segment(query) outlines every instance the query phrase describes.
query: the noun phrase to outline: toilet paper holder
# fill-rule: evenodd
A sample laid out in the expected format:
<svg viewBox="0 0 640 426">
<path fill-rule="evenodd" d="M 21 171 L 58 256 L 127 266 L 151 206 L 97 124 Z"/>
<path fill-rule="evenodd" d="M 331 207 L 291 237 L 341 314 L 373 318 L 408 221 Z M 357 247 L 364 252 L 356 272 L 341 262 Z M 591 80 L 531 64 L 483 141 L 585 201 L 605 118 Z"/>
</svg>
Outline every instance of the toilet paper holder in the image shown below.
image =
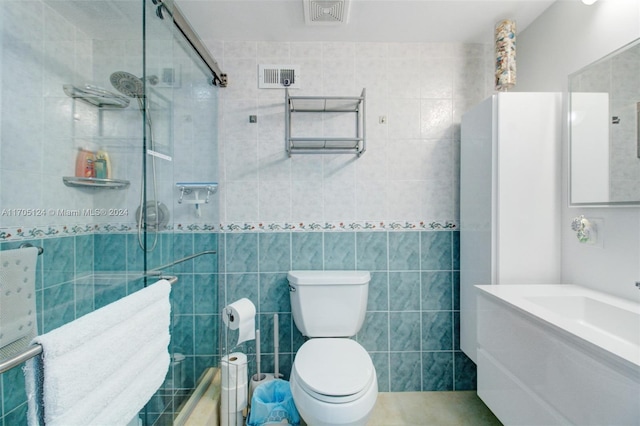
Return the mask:
<svg viewBox="0 0 640 426">
<path fill-rule="evenodd" d="M 256 309 L 254 304 L 247 298 L 242 298 L 224 307 L 221 311 L 221 315 L 224 326 L 232 330 L 238 330 L 238 341 L 236 345 L 248 340 L 255 340 L 255 319 Z"/>
<path fill-rule="evenodd" d="M 231 309 L 225 308 L 225 313 L 229 322 L 233 322 L 235 318 L 234 319 L 233 312 Z"/>
</svg>

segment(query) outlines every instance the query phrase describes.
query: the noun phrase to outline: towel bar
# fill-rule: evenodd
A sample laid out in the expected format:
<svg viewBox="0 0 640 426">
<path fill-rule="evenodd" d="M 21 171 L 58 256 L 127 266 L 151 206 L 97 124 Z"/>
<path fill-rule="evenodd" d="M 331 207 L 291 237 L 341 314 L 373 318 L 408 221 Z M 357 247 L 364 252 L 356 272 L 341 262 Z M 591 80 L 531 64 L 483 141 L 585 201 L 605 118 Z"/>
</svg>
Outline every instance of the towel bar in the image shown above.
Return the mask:
<svg viewBox="0 0 640 426">
<path fill-rule="evenodd" d="M 37 344 L 27 348 L 27 349 L 11 358 L 4 360 L 0 363 L 0 374 L 1 374 L 26 361 L 42 353 L 42 345 Z"/>
<path fill-rule="evenodd" d="M 23 351 L 17 354 L 10 358 L 4 360 L 0 360 L 0 374 L 1 374 L 13 368 L 42 353 L 42 346 L 38 344 L 35 344 L 28 347 Z M 178 281 L 178 277 L 174 276 L 162 276 L 157 279 L 165 279 L 172 285 Z"/>
<path fill-rule="evenodd" d="M 38 255 L 40 255 L 42 254 L 44 250 L 42 247 L 36 246 L 30 243 L 22 243 L 19 248 L 25 248 L 36 247 L 38 250 Z"/>
</svg>

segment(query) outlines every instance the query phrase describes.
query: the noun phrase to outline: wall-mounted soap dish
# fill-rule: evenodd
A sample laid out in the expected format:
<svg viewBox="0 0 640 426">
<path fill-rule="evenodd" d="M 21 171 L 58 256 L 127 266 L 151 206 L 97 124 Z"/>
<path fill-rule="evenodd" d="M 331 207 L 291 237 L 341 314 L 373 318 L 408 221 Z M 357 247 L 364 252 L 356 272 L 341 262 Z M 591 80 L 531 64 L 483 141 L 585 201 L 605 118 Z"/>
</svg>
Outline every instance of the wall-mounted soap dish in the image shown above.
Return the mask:
<svg viewBox="0 0 640 426">
<path fill-rule="evenodd" d="M 180 197 L 178 200 L 178 204 L 194 204 L 196 208 L 196 213 L 198 217 L 202 215 L 199 208 L 200 205 L 209 203 L 210 198 L 217 190 L 218 186 L 218 182 L 179 182 L 175 185 L 180 191 Z M 193 193 L 193 198 L 187 200 L 185 196 L 189 196 Z M 204 194 L 206 190 L 206 196 Z"/>
</svg>

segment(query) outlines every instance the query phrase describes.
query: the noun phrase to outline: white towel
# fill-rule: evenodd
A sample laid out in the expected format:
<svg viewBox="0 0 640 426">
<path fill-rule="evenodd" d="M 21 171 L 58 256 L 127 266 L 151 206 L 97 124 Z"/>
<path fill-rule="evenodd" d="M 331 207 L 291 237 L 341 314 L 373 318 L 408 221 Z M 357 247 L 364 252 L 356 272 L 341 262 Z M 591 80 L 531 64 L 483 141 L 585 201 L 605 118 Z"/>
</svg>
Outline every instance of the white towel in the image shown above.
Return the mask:
<svg viewBox="0 0 640 426">
<path fill-rule="evenodd" d="M 167 280 L 161 281 L 34 339 L 34 343 L 40 343 L 43 348 L 43 355 L 30 360 L 25 368 L 29 409 L 29 425 L 34 426 L 43 423 L 49 426 L 100 425 L 111 426 L 126 425 L 144 406 L 162 384 L 168 371 L 170 360 L 168 349 L 170 338 L 170 303 L 169 298 L 171 286 Z"/>
<path fill-rule="evenodd" d="M 0 251 L 0 357 L 9 358 L 18 351 L 22 351 L 37 334 L 35 282 L 38 251 L 36 247 Z"/>
</svg>

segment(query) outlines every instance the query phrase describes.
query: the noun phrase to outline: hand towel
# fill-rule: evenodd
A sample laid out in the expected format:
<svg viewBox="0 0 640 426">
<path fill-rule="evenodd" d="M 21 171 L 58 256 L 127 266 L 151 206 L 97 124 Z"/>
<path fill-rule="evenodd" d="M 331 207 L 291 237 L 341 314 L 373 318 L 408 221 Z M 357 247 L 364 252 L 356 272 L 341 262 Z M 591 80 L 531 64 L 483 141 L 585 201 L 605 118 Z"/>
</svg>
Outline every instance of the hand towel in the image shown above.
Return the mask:
<svg viewBox="0 0 640 426">
<path fill-rule="evenodd" d="M 169 298 L 171 286 L 165 279 L 34 339 L 43 349 L 42 358 L 31 359 L 25 368 L 29 410 L 29 425 L 34 426 L 43 423 L 50 426 L 126 425 L 144 406 L 162 384 L 169 369 L 170 359 L 168 348 L 170 337 L 170 303 Z"/>
<path fill-rule="evenodd" d="M 0 251 L 0 357 L 9 358 L 16 353 L 23 350 L 37 334 L 35 285 L 38 250 L 35 246 L 17 249 Z"/>
</svg>

